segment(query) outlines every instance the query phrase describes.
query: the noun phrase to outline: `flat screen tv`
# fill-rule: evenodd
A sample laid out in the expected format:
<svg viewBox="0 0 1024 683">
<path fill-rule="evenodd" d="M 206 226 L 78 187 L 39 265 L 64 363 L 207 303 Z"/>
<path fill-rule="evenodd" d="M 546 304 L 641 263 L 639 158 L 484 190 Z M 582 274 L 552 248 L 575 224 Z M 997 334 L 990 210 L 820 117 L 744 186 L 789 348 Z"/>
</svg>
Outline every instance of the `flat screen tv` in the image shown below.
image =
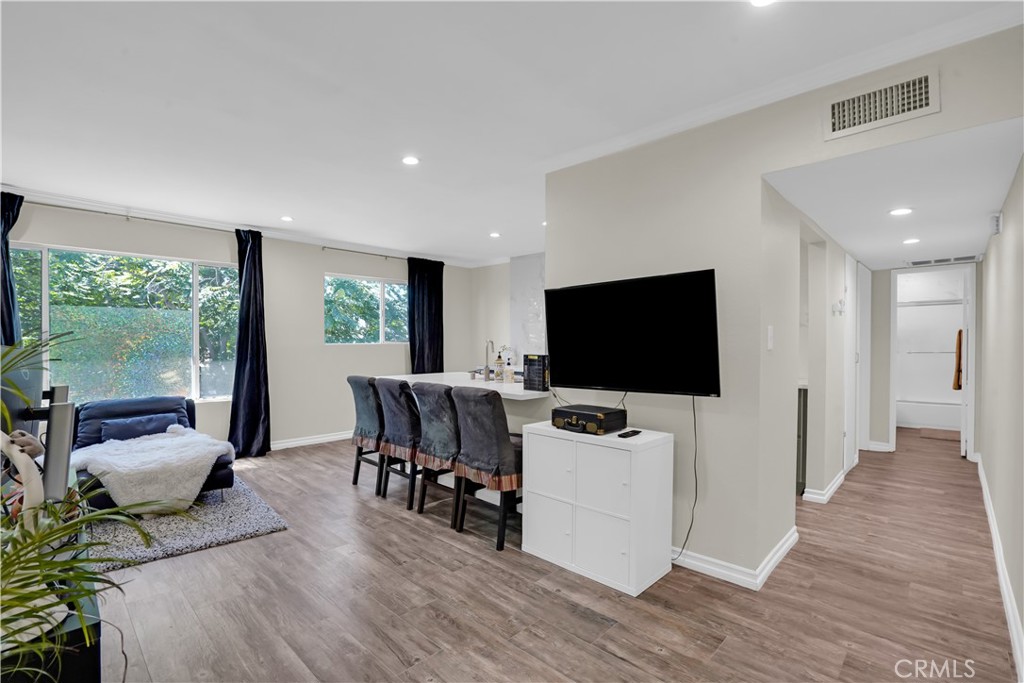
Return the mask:
<svg viewBox="0 0 1024 683">
<path fill-rule="evenodd" d="M 720 396 L 718 332 L 715 270 L 704 270 L 606 282 L 545 290 L 545 310 L 551 386 L 555 387 L 701 396 Z"/>
</svg>

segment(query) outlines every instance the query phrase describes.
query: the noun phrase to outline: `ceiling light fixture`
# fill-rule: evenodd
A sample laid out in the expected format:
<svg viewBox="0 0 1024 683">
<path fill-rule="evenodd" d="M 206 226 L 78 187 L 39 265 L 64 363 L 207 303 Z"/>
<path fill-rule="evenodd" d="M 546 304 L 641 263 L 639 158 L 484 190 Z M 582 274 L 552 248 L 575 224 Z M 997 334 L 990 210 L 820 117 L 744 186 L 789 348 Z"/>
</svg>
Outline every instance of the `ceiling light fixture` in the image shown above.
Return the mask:
<svg viewBox="0 0 1024 683">
<path fill-rule="evenodd" d="M 293 220 L 293 218 L 289 216 L 282 216 L 281 219 L 282 221 L 287 222 L 292 222 Z"/>
<path fill-rule="evenodd" d="M 903 241 L 903 244 L 907 245 L 919 243 L 921 239 L 915 238 L 910 238 Z"/>
<path fill-rule="evenodd" d="M 402 159 L 402 163 L 409 166 L 413 166 L 418 165 L 420 161 L 419 158 L 409 155 L 411 156 L 406 156 Z"/>
<path fill-rule="evenodd" d="M 497 232 L 493 232 L 488 235 L 492 238 L 500 238 L 501 234 Z"/>
<path fill-rule="evenodd" d="M 755 7 L 764 7 L 773 4 L 775 0 L 750 0 L 751 4 Z"/>
<path fill-rule="evenodd" d="M 912 209 L 908 208 L 897 208 L 889 211 L 889 214 L 893 216 L 903 216 L 908 215 L 912 213 Z"/>
<path fill-rule="evenodd" d="M 546 227 L 547 225 L 547 221 L 545 221 L 541 223 L 542 227 Z"/>
</svg>

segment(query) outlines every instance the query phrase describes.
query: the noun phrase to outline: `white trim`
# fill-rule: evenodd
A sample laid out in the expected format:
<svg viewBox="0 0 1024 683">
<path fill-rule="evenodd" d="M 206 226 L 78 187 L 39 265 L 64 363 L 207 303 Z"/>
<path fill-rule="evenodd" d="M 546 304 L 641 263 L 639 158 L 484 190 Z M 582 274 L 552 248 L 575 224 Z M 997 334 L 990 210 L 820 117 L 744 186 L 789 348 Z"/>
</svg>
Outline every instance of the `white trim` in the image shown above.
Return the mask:
<svg viewBox="0 0 1024 683">
<path fill-rule="evenodd" d="M 898 278 L 899 270 L 894 269 L 890 271 L 890 349 L 889 380 L 889 433 L 888 442 L 892 446 L 891 450 L 895 451 L 897 423 L 896 398 L 897 367 L 898 319 L 897 309 L 898 295 Z"/>
<path fill-rule="evenodd" d="M 762 561 L 755 571 L 744 567 L 689 551 L 682 551 L 676 547 L 671 548 L 672 557 L 680 556 L 673 560 L 673 564 L 756 591 L 760 589 L 774 570 L 799 538 L 796 526 L 793 526 L 783 537 Z"/>
<path fill-rule="evenodd" d="M 854 452 L 853 460 L 850 466 L 846 469 L 844 474 L 850 471 L 859 464 L 859 449 Z"/>
<path fill-rule="evenodd" d="M 824 490 L 805 489 L 802 497 L 805 501 L 824 504 L 828 502 L 843 482 L 845 478 L 846 470 L 839 472 L 836 476 Z"/>
<path fill-rule="evenodd" d="M 1018 681 L 1024 683 L 1024 625 L 1022 625 L 1022 616 L 1018 611 L 1007 567 L 991 499 L 987 480 L 979 454 L 975 454 L 978 459 L 978 474 L 981 485 L 986 513 L 989 524 L 996 564 L 997 572 L 1004 609 L 1010 637 L 1012 651 L 1016 667 Z"/>
<path fill-rule="evenodd" d="M 303 446 L 313 445 L 349 439 L 353 436 L 353 430 L 348 430 L 341 432 L 324 434 L 274 441 L 271 442 L 271 450 L 274 451 Z"/>
<path fill-rule="evenodd" d="M 864 450 L 875 452 L 885 452 L 890 453 L 895 451 L 895 446 L 890 443 L 874 441 L 869 441 L 865 449 Z"/>
<path fill-rule="evenodd" d="M 1019 3 L 1002 3 L 995 8 L 919 32 L 864 52 L 818 66 L 796 76 L 777 81 L 661 123 L 587 147 L 550 158 L 539 170 L 552 172 L 663 138 L 719 120 L 835 84 L 1003 30 L 1020 25 Z"/>
</svg>

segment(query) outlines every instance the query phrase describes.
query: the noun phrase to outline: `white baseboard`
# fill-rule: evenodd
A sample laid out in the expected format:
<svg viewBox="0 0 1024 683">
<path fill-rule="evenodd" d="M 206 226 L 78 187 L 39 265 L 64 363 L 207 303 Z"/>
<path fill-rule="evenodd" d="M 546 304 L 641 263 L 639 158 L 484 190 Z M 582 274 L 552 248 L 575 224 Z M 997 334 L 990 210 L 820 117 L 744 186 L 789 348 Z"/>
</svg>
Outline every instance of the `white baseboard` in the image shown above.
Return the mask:
<svg viewBox="0 0 1024 683">
<path fill-rule="evenodd" d="M 803 500 L 810 502 L 821 503 L 828 503 L 831 498 L 839 487 L 844 482 L 846 472 L 841 470 L 824 490 L 817 490 L 806 488 L 803 494 Z"/>
<path fill-rule="evenodd" d="M 981 454 L 977 452 L 972 453 L 974 454 L 968 454 L 967 459 L 972 462 L 980 463 L 981 458 Z"/>
<path fill-rule="evenodd" d="M 1017 671 L 1018 681 L 1024 682 L 1024 625 L 1022 625 L 1022 616 L 1018 611 L 1006 564 L 983 464 L 980 460 L 978 466 L 978 475 L 982 486 L 983 498 L 992 538 L 997 568 L 997 572 L 1007 624 L 1009 629 L 1012 651 Z"/>
<path fill-rule="evenodd" d="M 704 574 L 756 591 L 762 587 L 772 572 L 798 540 L 797 528 L 794 526 L 778 543 L 755 570 L 753 570 L 690 551 L 683 551 L 680 555 L 680 548 L 672 547 L 672 557 L 680 556 L 673 563 L 688 569 Z"/>
<path fill-rule="evenodd" d="M 866 448 L 864 450 L 875 452 L 895 452 L 895 445 L 885 442 L 869 441 Z"/>
<path fill-rule="evenodd" d="M 352 438 L 352 430 L 342 432 L 325 434 L 274 441 L 271 442 L 271 451 L 280 450 L 302 446 L 312 445 L 348 439 Z"/>
</svg>

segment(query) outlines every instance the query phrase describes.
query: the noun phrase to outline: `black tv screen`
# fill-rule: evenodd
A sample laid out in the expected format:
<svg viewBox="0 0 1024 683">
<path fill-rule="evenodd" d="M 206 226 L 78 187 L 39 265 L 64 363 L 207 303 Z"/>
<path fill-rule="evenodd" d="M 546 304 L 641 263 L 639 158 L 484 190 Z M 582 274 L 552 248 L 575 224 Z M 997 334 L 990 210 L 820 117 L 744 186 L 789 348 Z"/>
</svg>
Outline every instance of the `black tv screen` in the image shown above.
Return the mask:
<svg viewBox="0 0 1024 683">
<path fill-rule="evenodd" d="M 556 387 L 702 396 L 720 396 L 718 333 L 715 270 L 688 272 L 614 281 L 545 290 L 545 310 L 551 386 Z"/>
</svg>

